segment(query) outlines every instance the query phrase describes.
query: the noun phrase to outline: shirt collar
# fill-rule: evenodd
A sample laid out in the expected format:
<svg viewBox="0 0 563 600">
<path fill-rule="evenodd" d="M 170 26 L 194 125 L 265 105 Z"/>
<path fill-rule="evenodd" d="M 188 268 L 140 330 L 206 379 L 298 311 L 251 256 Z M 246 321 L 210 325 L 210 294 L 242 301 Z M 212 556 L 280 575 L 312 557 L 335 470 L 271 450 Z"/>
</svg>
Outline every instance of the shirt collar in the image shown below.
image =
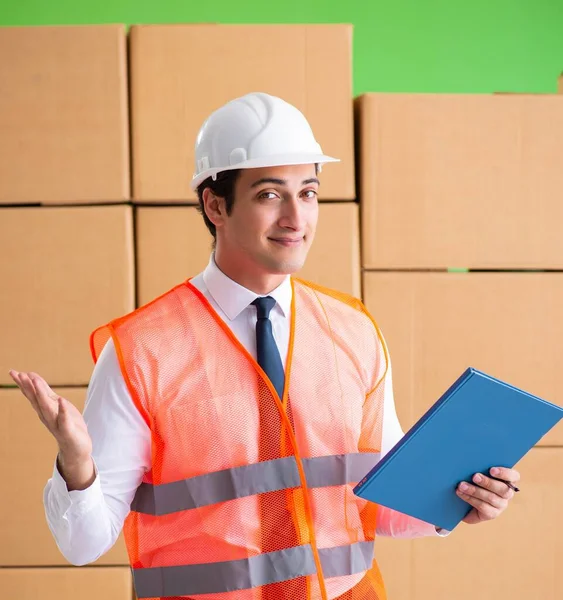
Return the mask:
<svg viewBox="0 0 563 600">
<path fill-rule="evenodd" d="M 231 321 L 233 320 L 260 295 L 242 286 L 223 273 L 218 267 L 212 254 L 208 264 L 203 273 L 203 280 L 210 294 L 221 309 Z M 289 317 L 292 298 L 292 288 L 289 274 L 278 287 L 268 294 L 275 299 L 285 318 Z"/>
</svg>

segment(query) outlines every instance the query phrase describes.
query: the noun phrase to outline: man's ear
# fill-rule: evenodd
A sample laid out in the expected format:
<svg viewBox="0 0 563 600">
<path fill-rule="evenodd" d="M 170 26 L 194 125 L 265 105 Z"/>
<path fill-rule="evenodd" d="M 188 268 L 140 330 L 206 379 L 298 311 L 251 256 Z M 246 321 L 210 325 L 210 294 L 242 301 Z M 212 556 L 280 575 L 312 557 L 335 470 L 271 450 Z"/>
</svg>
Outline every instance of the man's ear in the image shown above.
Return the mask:
<svg viewBox="0 0 563 600">
<path fill-rule="evenodd" d="M 205 211 L 208 218 L 215 227 L 220 227 L 226 217 L 226 208 L 225 199 L 219 196 L 215 195 L 211 189 L 208 186 L 203 192 L 202 198 Z"/>
</svg>

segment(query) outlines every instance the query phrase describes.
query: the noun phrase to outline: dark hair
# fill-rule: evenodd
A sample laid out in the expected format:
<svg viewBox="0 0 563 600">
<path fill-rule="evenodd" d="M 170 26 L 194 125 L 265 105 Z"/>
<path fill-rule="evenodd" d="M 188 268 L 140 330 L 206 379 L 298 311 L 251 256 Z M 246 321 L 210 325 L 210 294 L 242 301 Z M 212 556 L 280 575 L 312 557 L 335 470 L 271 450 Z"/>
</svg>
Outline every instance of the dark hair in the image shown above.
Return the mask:
<svg viewBox="0 0 563 600">
<path fill-rule="evenodd" d="M 207 227 L 214 239 L 214 247 L 216 240 L 216 227 L 209 219 L 205 212 L 203 200 L 203 193 L 206 188 L 210 188 L 214 195 L 225 199 L 226 213 L 230 215 L 233 208 L 235 197 L 235 185 L 240 173 L 240 169 L 234 169 L 220 172 L 214 181 L 212 177 L 207 178 L 198 186 L 197 191 L 199 203 L 198 209 L 202 216 Z"/>
</svg>

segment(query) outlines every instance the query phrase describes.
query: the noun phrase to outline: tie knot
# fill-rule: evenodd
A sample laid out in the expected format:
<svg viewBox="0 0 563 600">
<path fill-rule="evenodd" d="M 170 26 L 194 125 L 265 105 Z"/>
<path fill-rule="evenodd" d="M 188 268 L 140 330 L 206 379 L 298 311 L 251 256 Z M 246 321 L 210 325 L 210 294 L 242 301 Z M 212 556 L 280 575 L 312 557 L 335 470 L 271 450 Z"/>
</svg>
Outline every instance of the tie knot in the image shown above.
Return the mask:
<svg viewBox="0 0 563 600">
<path fill-rule="evenodd" d="M 270 313 L 276 302 L 275 299 L 269 296 L 264 297 L 260 297 L 256 299 L 251 303 L 256 306 L 257 310 L 257 315 L 258 319 L 268 319 Z"/>
</svg>

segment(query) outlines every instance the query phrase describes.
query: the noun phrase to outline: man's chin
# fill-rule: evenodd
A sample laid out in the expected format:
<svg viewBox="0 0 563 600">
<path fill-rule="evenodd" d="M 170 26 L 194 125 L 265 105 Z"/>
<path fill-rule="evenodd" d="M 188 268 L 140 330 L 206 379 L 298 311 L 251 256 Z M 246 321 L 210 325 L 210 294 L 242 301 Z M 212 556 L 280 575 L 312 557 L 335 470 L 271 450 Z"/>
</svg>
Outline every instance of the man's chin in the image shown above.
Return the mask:
<svg viewBox="0 0 563 600">
<path fill-rule="evenodd" d="M 275 260 L 268 261 L 267 267 L 272 274 L 285 275 L 292 275 L 296 273 L 302 269 L 305 261 L 302 259 L 294 259 L 292 260 Z"/>
</svg>

